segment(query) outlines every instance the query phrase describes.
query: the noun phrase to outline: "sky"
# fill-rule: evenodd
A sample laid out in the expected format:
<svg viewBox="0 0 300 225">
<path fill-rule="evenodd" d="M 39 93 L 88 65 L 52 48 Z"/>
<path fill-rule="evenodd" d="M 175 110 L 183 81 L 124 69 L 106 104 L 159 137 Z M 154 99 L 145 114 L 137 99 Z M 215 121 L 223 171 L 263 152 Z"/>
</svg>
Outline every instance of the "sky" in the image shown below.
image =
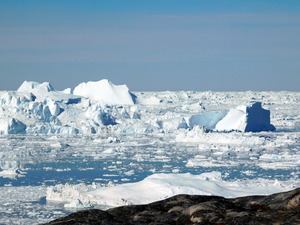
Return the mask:
<svg viewBox="0 0 300 225">
<path fill-rule="evenodd" d="M 24 80 L 42 82 L 48 81 L 58 90 L 73 88 L 82 82 L 108 79 L 117 84 L 125 84 L 133 91 L 174 91 L 183 90 L 206 91 L 300 91 L 300 4 L 299 0 L 174 0 L 44 0 L 0 0 L 0 90 L 16 90 Z"/>
</svg>

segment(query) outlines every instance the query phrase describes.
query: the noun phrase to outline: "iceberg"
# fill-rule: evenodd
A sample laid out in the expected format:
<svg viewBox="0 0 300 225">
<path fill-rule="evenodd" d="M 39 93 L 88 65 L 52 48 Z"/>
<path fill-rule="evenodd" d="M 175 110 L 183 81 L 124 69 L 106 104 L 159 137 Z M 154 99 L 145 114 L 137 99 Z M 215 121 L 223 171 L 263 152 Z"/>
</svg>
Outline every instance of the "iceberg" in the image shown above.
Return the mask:
<svg viewBox="0 0 300 225">
<path fill-rule="evenodd" d="M 93 82 L 91 81 L 86 83 L 86 82 L 81 83 L 77 86 L 75 88 L 73 92 L 73 94 L 89 98 L 95 101 L 101 102 L 105 104 L 118 105 L 131 105 L 135 104 L 135 99 L 136 97 L 131 93 L 126 85 L 116 85 L 106 79 L 104 79 L 99 81 Z"/>
<path fill-rule="evenodd" d="M 236 108 L 229 111 L 226 116 L 217 123 L 215 129 L 221 131 L 228 131 L 235 130 L 243 132 L 251 132 L 270 131 L 274 131 L 275 127 L 270 123 L 270 111 L 262 108 L 261 102 L 252 102 L 248 105 L 241 105 Z"/>
</svg>

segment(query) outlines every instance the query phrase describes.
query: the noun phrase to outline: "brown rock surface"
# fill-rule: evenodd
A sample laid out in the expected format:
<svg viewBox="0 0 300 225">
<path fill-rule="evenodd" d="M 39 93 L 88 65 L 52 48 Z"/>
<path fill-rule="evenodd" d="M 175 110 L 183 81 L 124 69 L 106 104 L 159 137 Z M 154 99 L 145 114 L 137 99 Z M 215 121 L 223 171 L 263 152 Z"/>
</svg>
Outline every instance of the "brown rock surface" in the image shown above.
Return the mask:
<svg viewBox="0 0 300 225">
<path fill-rule="evenodd" d="M 212 196 L 179 195 L 160 201 L 144 205 L 133 205 L 114 208 L 105 211 L 94 209 L 77 212 L 63 218 L 52 221 L 47 225 L 86 224 L 101 224 L 105 225 L 114 224 L 151 224 L 156 225 L 161 224 L 188 224 L 223 225 L 238 225 L 257 224 L 266 225 L 270 224 L 274 225 L 287 224 L 285 225 L 300 224 L 300 188 L 291 191 L 265 196 L 252 196 L 228 199 L 222 197 Z"/>
</svg>

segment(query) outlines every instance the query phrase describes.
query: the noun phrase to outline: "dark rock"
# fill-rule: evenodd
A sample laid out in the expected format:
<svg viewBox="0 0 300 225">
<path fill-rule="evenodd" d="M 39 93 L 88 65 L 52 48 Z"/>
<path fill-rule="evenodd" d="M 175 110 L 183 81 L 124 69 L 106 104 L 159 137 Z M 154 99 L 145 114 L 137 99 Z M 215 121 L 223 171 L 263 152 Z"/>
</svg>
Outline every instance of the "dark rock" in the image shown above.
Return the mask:
<svg viewBox="0 0 300 225">
<path fill-rule="evenodd" d="M 85 224 L 101 224 L 105 225 L 116 224 L 151 224 L 155 225 L 164 224 L 182 224 L 229 225 L 267 225 L 269 224 L 284 225 L 300 224 L 300 188 L 292 191 L 275 194 L 267 196 L 252 196 L 230 199 L 214 196 L 203 196 L 179 195 L 160 201 L 144 205 L 133 205 L 114 208 L 105 211 L 94 209 L 76 212 L 66 217 L 55 220 L 46 224 L 50 225 Z"/>
</svg>

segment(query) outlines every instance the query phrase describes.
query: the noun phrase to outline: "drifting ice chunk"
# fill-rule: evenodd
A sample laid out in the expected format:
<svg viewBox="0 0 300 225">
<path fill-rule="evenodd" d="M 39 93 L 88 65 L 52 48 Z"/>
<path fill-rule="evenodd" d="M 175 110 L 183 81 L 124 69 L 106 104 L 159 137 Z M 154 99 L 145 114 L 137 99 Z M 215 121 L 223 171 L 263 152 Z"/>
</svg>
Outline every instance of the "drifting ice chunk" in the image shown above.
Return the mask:
<svg viewBox="0 0 300 225">
<path fill-rule="evenodd" d="M 3 135 L 12 134 L 16 134 L 25 133 L 26 125 L 16 119 L 12 118 L 0 118 L 0 134 L 5 134 Z"/>
<path fill-rule="evenodd" d="M 224 131 L 237 130 L 244 132 L 249 132 L 270 131 L 274 131 L 275 127 L 270 123 L 270 111 L 266 110 L 261 107 L 261 102 L 254 102 L 247 106 L 241 105 L 235 109 L 231 109 L 223 119 L 219 121 L 216 125 L 216 130 Z"/>
<path fill-rule="evenodd" d="M 135 103 L 135 99 L 136 97 L 131 93 L 129 91 L 128 87 L 125 85 L 115 85 L 106 79 L 105 79 L 95 82 L 84 82 L 80 84 L 74 89 L 73 94 L 82 96 L 93 99 L 94 100 L 99 101 L 105 104 L 122 105 L 132 105 Z"/>
</svg>

